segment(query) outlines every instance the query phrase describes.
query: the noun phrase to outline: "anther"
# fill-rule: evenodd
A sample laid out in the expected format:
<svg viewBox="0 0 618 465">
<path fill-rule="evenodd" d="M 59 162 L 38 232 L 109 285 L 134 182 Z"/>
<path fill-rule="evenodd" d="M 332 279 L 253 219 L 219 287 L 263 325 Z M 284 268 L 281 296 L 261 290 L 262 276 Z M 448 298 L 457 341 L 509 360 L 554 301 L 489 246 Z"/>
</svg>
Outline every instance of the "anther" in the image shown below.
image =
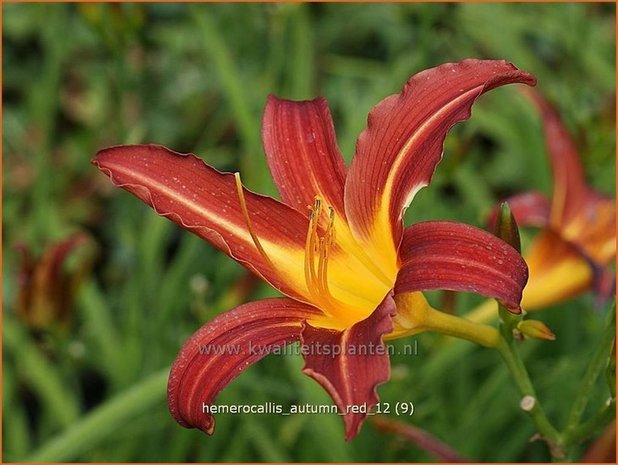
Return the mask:
<svg viewBox="0 0 618 465">
<path fill-rule="evenodd" d="M 334 220 L 335 222 L 335 212 L 333 208 L 329 206 L 329 222 L 327 230 L 327 239 L 329 243 L 329 247 L 331 246 L 334 241 L 335 235 Z"/>
<path fill-rule="evenodd" d="M 328 266 L 328 256 L 333 241 L 334 225 L 334 218 L 335 216 L 333 207 L 328 207 L 328 220 L 324 235 L 320 236 L 318 232 L 322 209 L 322 200 L 316 195 L 314 206 L 307 206 L 310 210 L 309 224 L 306 241 L 305 256 L 305 278 L 308 289 L 314 299 L 318 302 L 322 302 L 327 307 L 331 307 L 328 304 L 333 302 L 334 300 L 328 288 L 327 270 Z"/>
</svg>

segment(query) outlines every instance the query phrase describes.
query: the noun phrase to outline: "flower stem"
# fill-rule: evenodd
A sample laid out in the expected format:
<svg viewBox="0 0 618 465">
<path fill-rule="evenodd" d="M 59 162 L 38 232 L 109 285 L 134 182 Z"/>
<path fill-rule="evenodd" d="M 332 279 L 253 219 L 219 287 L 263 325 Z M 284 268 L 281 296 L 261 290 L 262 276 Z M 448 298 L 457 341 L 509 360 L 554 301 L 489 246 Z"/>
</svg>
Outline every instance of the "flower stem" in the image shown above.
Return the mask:
<svg viewBox="0 0 618 465">
<path fill-rule="evenodd" d="M 390 340 L 417 334 L 426 331 L 431 331 L 467 340 L 486 347 L 496 347 L 500 339 L 500 335 L 497 329 L 491 326 L 470 321 L 462 317 L 440 311 L 431 307 L 420 293 L 415 292 L 396 295 L 395 299 L 397 307 L 397 314 L 395 318 L 396 329 L 384 339 Z"/>
<path fill-rule="evenodd" d="M 25 462 L 58 462 L 76 460 L 82 452 L 89 450 L 116 430 L 128 420 L 137 416 L 165 398 L 167 378 L 169 370 L 167 368 L 154 374 L 108 401 L 75 423 L 57 436 L 51 439 L 40 448 L 24 459 Z"/>
<path fill-rule="evenodd" d="M 550 447 L 550 451 L 553 457 L 559 459 L 564 457 L 564 452 L 562 451 L 563 441 L 562 437 L 548 419 L 539 401 L 526 369 L 513 340 L 502 337 L 499 344 L 496 348 L 502 357 L 514 380 L 522 396 L 522 400 L 527 397 L 531 402 L 527 408 L 522 407 L 531 418 L 539 432 L 547 442 Z"/>
<path fill-rule="evenodd" d="M 579 428 L 581 418 L 593 392 L 596 381 L 601 372 L 608 363 L 608 358 L 615 340 L 615 304 L 608 313 L 605 323 L 605 327 L 599 343 L 593 355 L 586 371 L 572 407 L 567 421 L 566 430 L 567 437 L 571 438 L 574 432 Z"/>
<path fill-rule="evenodd" d="M 587 421 L 581 424 L 568 434 L 567 439 L 569 443 L 574 444 L 582 442 L 607 425 L 615 418 L 615 399 L 609 399 L 609 401 L 601 408 L 599 412 Z"/>
<path fill-rule="evenodd" d="M 429 330 L 471 341 L 486 347 L 497 347 L 500 340 L 500 334 L 494 327 L 469 321 L 463 318 L 436 310 L 430 309 L 427 314 L 425 321 L 425 328 Z"/>
</svg>

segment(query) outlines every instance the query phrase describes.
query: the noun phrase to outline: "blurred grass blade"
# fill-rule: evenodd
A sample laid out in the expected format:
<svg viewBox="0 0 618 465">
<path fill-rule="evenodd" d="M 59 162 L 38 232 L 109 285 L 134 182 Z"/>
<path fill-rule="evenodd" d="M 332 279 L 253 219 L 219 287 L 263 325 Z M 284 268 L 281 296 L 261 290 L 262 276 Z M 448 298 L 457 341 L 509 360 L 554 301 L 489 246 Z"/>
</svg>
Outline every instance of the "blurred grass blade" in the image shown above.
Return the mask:
<svg viewBox="0 0 618 465">
<path fill-rule="evenodd" d="M 56 420 L 57 424 L 66 427 L 76 420 L 79 414 L 79 406 L 67 383 L 54 368 L 50 361 L 45 358 L 23 327 L 10 317 L 4 315 L 3 322 L 3 336 L 4 350 L 14 358 L 15 362 L 16 375 L 23 377 L 39 397 L 43 405 L 43 409 L 47 412 Z"/>
<path fill-rule="evenodd" d="M 291 59 L 290 75 L 288 80 L 291 84 L 290 94 L 288 98 L 303 100 L 314 98 L 315 96 L 311 94 L 313 90 L 314 72 L 314 51 L 315 47 L 310 19 L 308 12 L 308 5 L 301 3 L 287 5 L 294 8 L 290 21 L 290 26 L 293 34 L 291 42 L 292 48 L 288 52 Z"/>
<path fill-rule="evenodd" d="M 253 417 L 248 416 L 245 421 L 245 427 L 249 440 L 259 452 L 261 456 L 259 461 L 268 462 L 288 462 L 289 458 L 278 445 L 277 441 L 267 429 L 257 423 Z"/>
<path fill-rule="evenodd" d="M 95 344 L 102 364 L 108 373 L 113 377 L 117 367 L 121 365 L 123 355 L 117 330 L 112 320 L 109 306 L 97 284 L 93 281 L 88 281 L 82 288 L 78 296 L 79 303 L 85 322 Z"/>
<path fill-rule="evenodd" d="M 239 131 L 244 150 L 241 159 L 241 167 L 244 181 L 253 189 L 260 190 L 268 186 L 268 172 L 265 168 L 265 163 L 259 155 L 261 146 L 260 133 L 261 118 L 257 117 L 252 107 L 251 100 L 245 92 L 248 83 L 244 82 L 240 72 L 235 66 L 223 35 L 216 25 L 209 10 L 204 8 L 192 8 L 192 14 L 198 27 L 207 60 L 204 65 L 213 66 L 230 106 Z"/>
<path fill-rule="evenodd" d="M 415 444 L 419 447 L 445 462 L 466 462 L 468 461 L 457 452 L 453 450 L 446 444 L 437 439 L 427 432 L 413 425 L 389 419 L 385 416 L 382 415 L 371 418 L 371 423 L 379 430 L 386 432 L 391 432 Z"/>
<path fill-rule="evenodd" d="M 165 368 L 109 400 L 74 423 L 62 433 L 49 441 L 25 459 L 26 462 L 58 462 L 76 460 L 82 452 L 87 451 L 102 442 L 128 420 L 146 412 L 155 405 L 165 401 L 168 369 Z"/>
<path fill-rule="evenodd" d="M 571 433 L 577 429 L 586 407 L 591 399 L 596 382 L 600 374 L 608 366 L 608 358 L 615 344 L 616 332 L 615 328 L 616 320 L 616 305 L 615 301 L 605 317 L 605 326 L 596 348 L 591 358 L 584 374 L 574 402 L 571 409 L 567 422 L 567 434 Z"/>
<path fill-rule="evenodd" d="M 14 371 L 10 363 L 5 360 L 3 364 L 2 383 L 2 404 L 5 412 L 10 409 L 6 408 L 11 405 L 11 414 L 3 416 L 3 441 L 5 445 L 3 452 L 3 457 L 5 461 L 13 461 L 24 455 L 29 448 L 32 436 L 28 428 L 25 406 L 20 403 L 17 391 L 17 384 L 12 381 L 15 379 Z"/>
</svg>

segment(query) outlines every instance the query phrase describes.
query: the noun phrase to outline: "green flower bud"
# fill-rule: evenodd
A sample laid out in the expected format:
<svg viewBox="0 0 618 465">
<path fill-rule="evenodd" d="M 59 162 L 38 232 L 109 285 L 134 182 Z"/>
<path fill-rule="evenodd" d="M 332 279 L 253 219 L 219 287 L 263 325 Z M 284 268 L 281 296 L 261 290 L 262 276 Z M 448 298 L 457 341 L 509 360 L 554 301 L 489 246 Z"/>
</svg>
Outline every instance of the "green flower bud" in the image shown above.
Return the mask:
<svg viewBox="0 0 618 465">
<path fill-rule="evenodd" d="M 550 340 L 552 341 L 556 339 L 556 337 L 550 329 L 542 322 L 538 320 L 524 320 L 518 323 L 517 328 L 521 333 L 530 338 L 546 340 Z"/>
<path fill-rule="evenodd" d="M 517 223 L 512 213 L 508 202 L 502 202 L 496 219 L 495 235 L 503 240 L 513 247 L 519 252 L 521 252 L 521 245 L 519 232 Z"/>
</svg>

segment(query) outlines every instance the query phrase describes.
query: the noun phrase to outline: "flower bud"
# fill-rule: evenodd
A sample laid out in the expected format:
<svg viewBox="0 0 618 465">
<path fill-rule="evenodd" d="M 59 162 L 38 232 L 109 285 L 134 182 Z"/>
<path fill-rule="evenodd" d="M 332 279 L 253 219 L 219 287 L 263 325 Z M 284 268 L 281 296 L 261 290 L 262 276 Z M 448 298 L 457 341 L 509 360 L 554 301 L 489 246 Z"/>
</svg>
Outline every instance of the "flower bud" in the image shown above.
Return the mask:
<svg viewBox="0 0 618 465">
<path fill-rule="evenodd" d="M 498 237 L 506 242 L 519 252 L 521 252 L 521 245 L 519 232 L 517 223 L 512 213 L 508 202 L 502 202 L 499 209 L 496 219 L 495 231 L 494 234 Z"/>
<path fill-rule="evenodd" d="M 554 341 L 556 338 L 552 331 L 542 322 L 538 320 L 524 320 L 518 323 L 517 328 L 521 333 L 530 338 L 548 340 Z"/>
</svg>

